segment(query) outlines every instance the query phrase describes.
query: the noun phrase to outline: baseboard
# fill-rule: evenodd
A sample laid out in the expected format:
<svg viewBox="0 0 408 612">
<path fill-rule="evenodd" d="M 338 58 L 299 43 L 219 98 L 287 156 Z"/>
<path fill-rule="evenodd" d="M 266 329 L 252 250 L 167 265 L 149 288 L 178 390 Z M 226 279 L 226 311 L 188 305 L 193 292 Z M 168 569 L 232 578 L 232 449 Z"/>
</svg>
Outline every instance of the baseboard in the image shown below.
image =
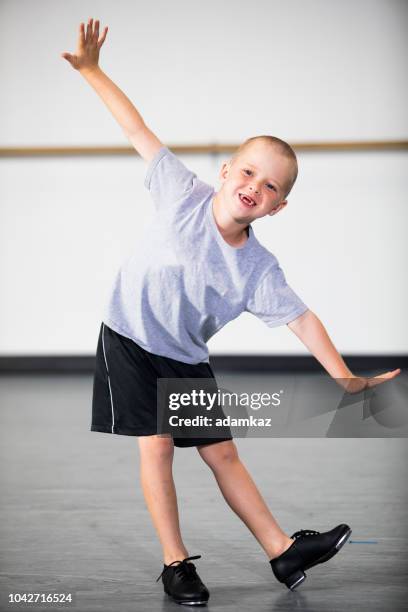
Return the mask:
<svg viewBox="0 0 408 612">
<path fill-rule="evenodd" d="M 320 372 L 324 369 L 312 356 L 302 355 L 215 355 L 210 357 L 212 367 L 215 371 L 248 372 Z M 23 373 L 46 373 L 71 374 L 82 373 L 86 374 L 93 373 L 95 364 L 95 357 L 91 355 L 87 356 L 74 356 L 0 356 L 0 374 Z M 353 372 L 372 371 L 377 370 L 383 372 L 397 368 L 403 369 L 408 368 L 408 355 L 343 355 L 344 360 Z"/>
</svg>

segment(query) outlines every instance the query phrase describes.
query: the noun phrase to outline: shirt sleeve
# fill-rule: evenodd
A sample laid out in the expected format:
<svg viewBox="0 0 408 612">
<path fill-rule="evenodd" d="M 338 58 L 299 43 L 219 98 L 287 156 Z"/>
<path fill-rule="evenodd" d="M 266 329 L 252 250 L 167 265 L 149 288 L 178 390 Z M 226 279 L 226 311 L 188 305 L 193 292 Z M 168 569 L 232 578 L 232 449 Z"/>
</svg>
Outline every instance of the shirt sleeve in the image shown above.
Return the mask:
<svg viewBox="0 0 408 612">
<path fill-rule="evenodd" d="M 149 190 L 154 203 L 157 209 L 173 204 L 185 198 L 193 189 L 197 180 L 196 174 L 190 170 L 166 147 L 162 147 L 150 162 L 147 170 L 144 183 L 145 187 Z"/>
<path fill-rule="evenodd" d="M 287 283 L 283 272 L 279 265 L 275 265 L 265 275 L 257 287 L 253 295 L 248 301 L 246 310 L 259 318 L 269 326 L 274 327 L 286 324 L 292 321 L 309 309 Z"/>
</svg>

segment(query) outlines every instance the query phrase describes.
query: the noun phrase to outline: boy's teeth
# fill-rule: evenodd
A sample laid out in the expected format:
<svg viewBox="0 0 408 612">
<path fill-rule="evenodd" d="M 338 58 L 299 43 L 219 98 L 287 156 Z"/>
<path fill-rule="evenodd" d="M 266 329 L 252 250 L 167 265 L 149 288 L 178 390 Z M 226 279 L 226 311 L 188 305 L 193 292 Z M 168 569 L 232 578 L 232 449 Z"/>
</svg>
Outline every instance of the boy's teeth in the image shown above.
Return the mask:
<svg viewBox="0 0 408 612">
<path fill-rule="evenodd" d="M 252 206 L 256 205 L 255 204 L 249 197 L 242 194 L 240 194 L 241 200 L 246 204 Z"/>
</svg>

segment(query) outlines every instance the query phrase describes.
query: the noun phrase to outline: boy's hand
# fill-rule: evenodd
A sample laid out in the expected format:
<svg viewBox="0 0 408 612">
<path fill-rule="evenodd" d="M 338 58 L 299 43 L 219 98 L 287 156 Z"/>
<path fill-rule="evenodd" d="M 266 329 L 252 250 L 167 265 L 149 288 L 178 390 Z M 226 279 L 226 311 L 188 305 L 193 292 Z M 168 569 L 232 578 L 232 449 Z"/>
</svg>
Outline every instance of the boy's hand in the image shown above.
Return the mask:
<svg viewBox="0 0 408 612">
<path fill-rule="evenodd" d="M 73 68 L 79 71 L 85 71 L 92 70 L 98 67 L 99 51 L 105 40 L 108 29 L 106 26 L 100 39 L 99 38 L 99 20 L 96 20 L 93 27 L 93 18 L 89 18 L 85 35 L 85 23 L 80 23 L 76 53 L 72 54 L 65 52 L 60 55 L 69 62 Z"/>
<path fill-rule="evenodd" d="M 339 384 L 350 394 L 358 393 L 365 389 L 373 387 L 383 383 L 392 379 L 399 375 L 401 371 L 400 369 L 396 369 L 396 370 L 385 373 L 374 377 L 368 378 L 353 376 L 349 378 L 343 379 L 338 380 Z"/>
</svg>

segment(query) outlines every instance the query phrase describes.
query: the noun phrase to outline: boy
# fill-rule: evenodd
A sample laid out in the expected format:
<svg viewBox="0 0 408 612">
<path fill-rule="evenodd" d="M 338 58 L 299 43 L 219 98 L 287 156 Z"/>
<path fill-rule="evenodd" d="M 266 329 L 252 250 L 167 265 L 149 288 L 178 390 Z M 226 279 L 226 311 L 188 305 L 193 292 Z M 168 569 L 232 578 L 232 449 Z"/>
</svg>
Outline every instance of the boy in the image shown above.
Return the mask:
<svg viewBox="0 0 408 612">
<path fill-rule="evenodd" d="M 287 205 L 287 197 L 297 177 L 296 155 L 288 144 L 275 137 L 265 136 L 252 138 L 241 145 L 231 160 L 223 164 L 220 174 L 222 186 L 217 194 L 183 165 L 148 128 L 134 106 L 98 66 L 99 52 L 106 38 L 107 30 L 99 38 L 99 21 L 88 20 L 87 29 L 81 22 L 76 54 L 63 53 L 62 57 L 78 70 L 106 104 L 135 148 L 148 165 L 145 185 L 150 191 L 157 210 L 152 231 L 139 237 L 144 257 L 130 257 L 118 273 L 100 332 L 94 383 L 91 430 L 139 437 L 141 464 L 141 481 L 146 502 L 163 548 L 164 566 L 161 576 L 165 592 L 177 603 L 194 605 L 207 603 L 210 594 L 197 574 L 195 566 L 182 540 L 172 470 L 174 446 L 195 447 L 212 470 L 225 499 L 257 539 L 267 555 L 276 578 L 292 590 L 305 580 L 305 570 L 332 557 L 346 542 L 352 530 L 344 523 L 325 533 L 302 529 L 289 537 L 278 525 L 241 461 L 230 435 L 214 439 L 161 437 L 157 435 L 156 408 L 156 378 L 214 378 L 208 359 L 207 340 L 224 325 L 244 311 L 252 312 L 271 326 L 287 324 L 333 377 L 347 382 L 347 391 L 356 392 L 397 376 L 399 369 L 371 379 L 362 379 L 352 374 L 331 342 L 321 322 L 289 287 L 275 257 L 256 240 L 251 224 L 258 218 L 276 214 Z"/>
</svg>

